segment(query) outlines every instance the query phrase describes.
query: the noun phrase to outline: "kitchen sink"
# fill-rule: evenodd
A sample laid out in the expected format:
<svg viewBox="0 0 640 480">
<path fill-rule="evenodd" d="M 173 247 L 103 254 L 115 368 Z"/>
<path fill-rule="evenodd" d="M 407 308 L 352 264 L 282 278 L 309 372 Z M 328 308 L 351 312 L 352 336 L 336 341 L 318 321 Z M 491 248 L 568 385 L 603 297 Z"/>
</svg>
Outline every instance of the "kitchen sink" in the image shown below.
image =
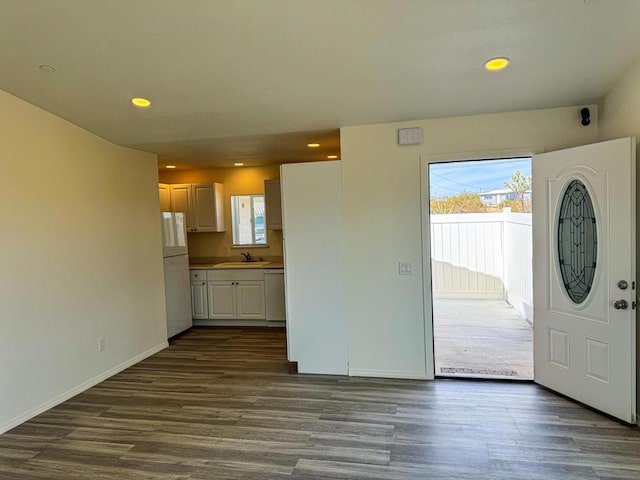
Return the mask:
<svg viewBox="0 0 640 480">
<path fill-rule="evenodd" d="M 245 262 L 226 262 L 217 264 L 212 268 L 252 268 L 265 266 L 270 264 L 273 262 L 263 261 L 253 261 L 249 262 L 243 261 Z"/>
</svg>

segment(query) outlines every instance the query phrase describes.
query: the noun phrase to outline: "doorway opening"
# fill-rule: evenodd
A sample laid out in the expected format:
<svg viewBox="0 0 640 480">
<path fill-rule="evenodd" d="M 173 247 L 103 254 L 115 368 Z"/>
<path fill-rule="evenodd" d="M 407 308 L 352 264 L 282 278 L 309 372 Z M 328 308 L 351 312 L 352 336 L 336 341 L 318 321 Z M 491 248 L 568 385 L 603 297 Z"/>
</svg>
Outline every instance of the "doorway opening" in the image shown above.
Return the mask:
<svg viewBox="0 0 640 480">
<path fill-rule="evenodd" d="M 531 157 L 430 163 L 427 168 L 429 188 L 429 218 L 435 373 L 436 377 L 454 377 L 533 380 L 533 328 L 531 185 Z"/>
</svg>

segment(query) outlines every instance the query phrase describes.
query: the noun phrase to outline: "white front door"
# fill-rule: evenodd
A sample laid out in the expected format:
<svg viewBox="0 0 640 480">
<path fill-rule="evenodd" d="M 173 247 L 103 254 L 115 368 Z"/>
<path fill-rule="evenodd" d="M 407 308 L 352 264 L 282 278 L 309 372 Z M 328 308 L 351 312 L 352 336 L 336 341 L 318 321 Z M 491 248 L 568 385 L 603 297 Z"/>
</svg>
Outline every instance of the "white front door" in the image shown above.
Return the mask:
<svg viewBox="0 0 640 480">
<path fill-rule="evenodd" d="M 538 155 L 533 158 L 533 220 L 534 356 L 535 382 L 627 422 L 635 422 L 635 378 L 636 372 L 635 343 L 635 138 L 624 138 L 616 140 Z"/>
</svg>

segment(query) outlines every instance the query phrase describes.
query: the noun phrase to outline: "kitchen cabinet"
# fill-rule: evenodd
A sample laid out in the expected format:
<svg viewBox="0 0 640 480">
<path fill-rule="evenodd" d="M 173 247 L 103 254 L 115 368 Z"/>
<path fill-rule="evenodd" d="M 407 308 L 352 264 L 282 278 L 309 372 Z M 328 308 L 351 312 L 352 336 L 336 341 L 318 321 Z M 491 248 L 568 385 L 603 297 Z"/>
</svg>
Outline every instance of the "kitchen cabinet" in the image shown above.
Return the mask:
<svg viewBox="0 0 640 480">
<path fill-rule="evenodd" d="M 209 318 L 208 304 L 207 285 L 207 281 L 191 281 L 191 293 L 192 315 L 192 319 L 205 319 Z"/>
<path fill-rule="evenodd" d="M 168 185 L 170 194 L 170 201 L 171 211 L 176 212 L 181 212 L 185 213 L 185 216 L 187 231 L 191 231 L 193 227 L 192 210 L 191 202 L 192 203 L 191 184 L 172 184 Z"/>
<path fill-rule="evenodd" d="M 264 180 L 265 198 L 266 222 L 266 228 L 270 230 L 282 230 L 282 220 L 281 197 L 280 182 L 279 178 L 274 180 Z"/>
<path fill-rule="evenodd" d="M 192 317 L 194 319 L 209 319 L 206 273 L 204 270 L 190 270 L 191 303 Z"/>
<path fill-rule="evenodd" d="M 221 232 L 225 231 L 223 196 L 223 185 L 219 183 L 213 183 L 209 184 L 168 184 L 170 203 L 170 211 L 177 212 L 185 212 L 186 224 L 187 232 Z"/>
<path fill-rule="evenodd" d="M 169 185 L 165 184 L 159 184 L 159 192 L 160 212 L 167 212 L 171 211 L 171 207 L 170 192 Z"/>
<path fill-rule="evenodd" d="M 237 318 L 237 307 L 235 282 L 227 281 L 209 281 L 207 290 L 208 296 L 209 314 L 209 318 L 214 319 L 233 319 Z"/>
<path fill-rule="evenodd" d="M 207 282 L 209 318 L 214 319 L 265 320 L 264 281 L 231 281 L 219 280 Z"/>
<path fill-rule="evenodd" d="M 238 319 L 266 319 L 264 281 L 240 281 L 236 283 L 236 311 Z"/>
<path fill-rule="evenodd" d="M 207 270 L 208 319 L 231 320 L 266 320 L 264 277 L 262 269 L 254 269 L 242 271 L 219 269 Z"/>
</svg>

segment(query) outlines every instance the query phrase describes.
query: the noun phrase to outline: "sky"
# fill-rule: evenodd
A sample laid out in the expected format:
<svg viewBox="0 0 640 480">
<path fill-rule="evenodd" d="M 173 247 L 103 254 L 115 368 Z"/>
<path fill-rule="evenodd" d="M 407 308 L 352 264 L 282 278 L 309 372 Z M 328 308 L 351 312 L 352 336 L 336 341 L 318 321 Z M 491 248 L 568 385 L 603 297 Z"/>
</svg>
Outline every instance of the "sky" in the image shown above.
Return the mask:
<svg viewBox="0 0 640 480">
<path fill-rule="evenodd" d="M 531 158 L 517 158 L 511 159 L 453 162 L 431 164 L 429 169 L 430 177 L 430 195 L 438 197 L 449 196 L 454 196 L 464 191 L 478 193 L 496 189 L 505 189 L 504 183 L 510 181 L 512 174 L 519 170 L 524 176 L 531 176 Z"/>
</svg>

